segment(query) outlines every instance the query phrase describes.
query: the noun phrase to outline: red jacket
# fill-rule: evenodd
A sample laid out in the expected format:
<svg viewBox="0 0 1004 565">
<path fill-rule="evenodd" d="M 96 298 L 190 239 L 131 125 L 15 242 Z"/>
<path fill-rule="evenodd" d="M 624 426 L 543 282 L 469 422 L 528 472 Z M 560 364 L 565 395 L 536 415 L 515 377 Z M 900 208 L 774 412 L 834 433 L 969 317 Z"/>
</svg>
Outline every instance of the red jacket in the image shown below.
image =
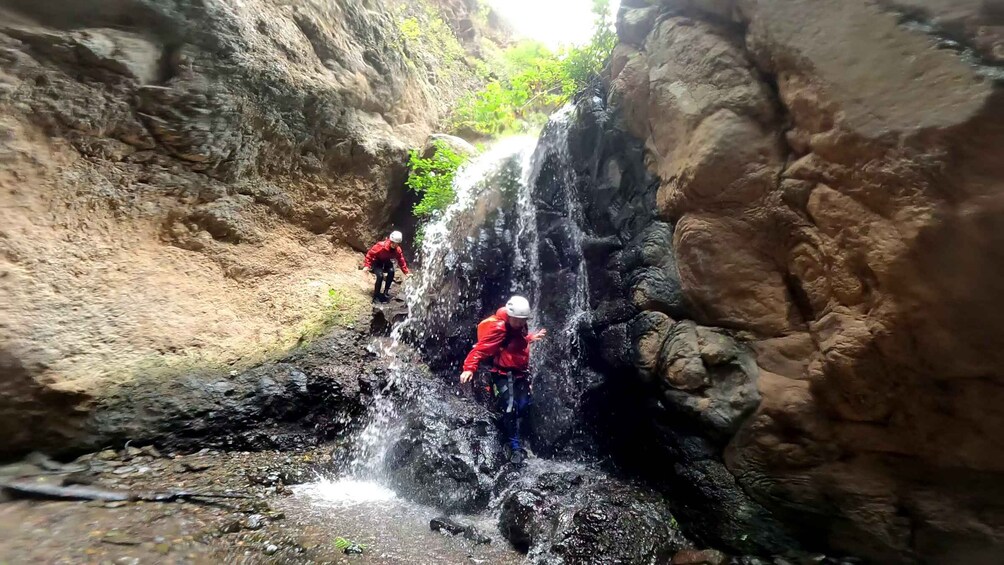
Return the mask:
<svg viewBox="0 0 1004 565">
<path fill-rule="evenodd" d="M 526 329 L 518 330 L 510 328 L 507 324 L 508 316 L 504 308 L 500 308 L 494 315 L 480 322 L 477 329 L 478 339 L 477 343 L 465 359 L 463 366 L 464 371 L 476 371 L 480 361 L 490 357 L 494 359 L 494 366 L 500 369 L 507 369 L 521 371 L 527 371 L 529 367 L 529 344 L 538 338 L 538 332 L 528 333 Z"/>
<path fill-rule="evenodd" d="M 391 248 L 391 241 L 388 239 L 377 243 L 367 252 L 364 262 L 364 267 L 371 267 L 374 261 L 379 261 L 381 262 L 396 259 L 401 269 L 404 274 L 410 274 L 400 244 L 395 248 Z"/>
</svg>

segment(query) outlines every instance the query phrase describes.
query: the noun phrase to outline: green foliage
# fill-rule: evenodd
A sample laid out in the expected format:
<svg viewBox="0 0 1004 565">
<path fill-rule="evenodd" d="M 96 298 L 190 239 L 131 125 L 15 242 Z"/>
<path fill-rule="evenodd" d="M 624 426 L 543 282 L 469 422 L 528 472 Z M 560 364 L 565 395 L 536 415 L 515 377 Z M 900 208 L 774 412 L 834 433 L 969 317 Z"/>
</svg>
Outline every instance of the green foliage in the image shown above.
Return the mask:
<svg viewBox="0 0 1004 565">
<path fill-rule="evenodd" d="M 453 117 L 453 128 L 458 129 L 467 128 L 486 135 L 498 135 L 508 132 L 525 131 L 544 122 L 549 114 L 566 103 L 599 75 L 617 42 L 616 35 L 613 31 L 609 0 L 593 0 L 594 30 L 591 40 L 585 45 L 572 47 L 553 52 L 541 43 L 533 41 L 520 42 L 489 61 L 499 77 L 488 83 L 482 90 L 462 99 Z"/>
<path fill-rule="evenodd" d="M 342 537 L 337 537 L 333 542 L 334 547 L 338 550 L 344 553 L 363 553 L 366 548 L 365 544 L 360 544 Z"/>
<path fill-rule="evenodd" d="M 328 288 L 328 316 L 331 321 L 338 324 L 342 324 L 351 323 L 357 317 L 360 303 L 358 297 L 343 289 Z"/>
<path fill-rule="evenodd" d="M 413 210 L 414 215 L 421 219 L 427 219 L 445 210 L 453 201 L 455 197 L 453 181 L 458 169 L 466 161 L 466 157 L 453 151 L 447 144 L 441 141 L 434 141 L 435 151 L 430 158 L 423 158 L 420 150 L 411 151 L 409 161 L 410 171 L 407 183 L 408 188 L 422 197 Z"/>
</svg>

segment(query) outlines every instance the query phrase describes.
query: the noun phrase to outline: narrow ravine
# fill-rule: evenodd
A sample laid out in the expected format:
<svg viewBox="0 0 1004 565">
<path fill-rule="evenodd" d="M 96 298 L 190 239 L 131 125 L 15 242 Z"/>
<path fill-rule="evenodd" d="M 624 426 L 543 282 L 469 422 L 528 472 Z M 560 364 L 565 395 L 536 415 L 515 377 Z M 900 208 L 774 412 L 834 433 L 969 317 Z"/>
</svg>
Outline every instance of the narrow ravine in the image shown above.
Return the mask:
<svg viewBox="0 0 1004 565">
<path fill-rule="evenodd" d="M 0 0 L 0 563 L 281 563 L 617 565 L 998 565 L 1004 562 L 1004 229 L 1004 34 L 996 0 Z M 524 424 L 528 460 L 512 463 L 488 382 L 458 382 L 479 323 L 515 295 L 528 298 L 531 348 L 532 404 Z M 395 269 L 391 296 L 372 295 L 374 279 Z"/>
</svg>

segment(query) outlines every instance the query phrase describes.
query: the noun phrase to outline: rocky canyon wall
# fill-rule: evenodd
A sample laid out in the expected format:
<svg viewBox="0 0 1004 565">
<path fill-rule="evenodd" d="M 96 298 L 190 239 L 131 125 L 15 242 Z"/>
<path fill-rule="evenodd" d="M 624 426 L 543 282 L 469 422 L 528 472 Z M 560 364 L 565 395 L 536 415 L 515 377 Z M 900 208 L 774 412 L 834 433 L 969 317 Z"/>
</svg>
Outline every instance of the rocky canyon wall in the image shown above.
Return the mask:
<svg viewBox="0 0 1004 565">
<path fill-rule="evenodd" d="M 0 2 L 0 434 L 5 438 L 0 455 L 32 448 L 72 447 L 85 431 L 93 409 L 110 386 L 136 381 L 153 383 L 134 390 L 157 395 L 170 388 L 170 376 L 208 371 L 225 373 L 289 347 L 327 322 L 333 309 L 350 314 L 362 306 L 364 280 L 354 274 L 359 252 L 386 229 L 402 198 L 408 148 L 421 146 L 458 97 L 481 83 L 461 57 L 443 62 L 444 53 L 427 52 L 400 32 L 399 5 L 370 0 L 242 1 L 101 0 L 40 2 L 4 0 Z M 452 25 L 470 24 L 469 2 L 432 2 L 427 9 L 441 10 Z"/>
<path fill-rule="evenodd" d="M 698 536 L 744 550 L 781 544 L 787 537 L 812 547 L 838 549 L 882 563 L 993 563 L 1004 554 L 1004 444 L 1001 297 L 1004 260 L 1004 34 L 1000 1 L 738 0 L 625 1 L 620 16 L 608 100 L 612 116 L 600 104 L 581 109 L 578 150 L 585 180 L 577 188 L 592 232 L 586 246 L 599 366 L 615 376 L 633 374 L 651 396 L 645 424 L 655 431 L 626 433 L 661 443 L 665 457 L 662 475 L 692 502 Z"/>
</svg>

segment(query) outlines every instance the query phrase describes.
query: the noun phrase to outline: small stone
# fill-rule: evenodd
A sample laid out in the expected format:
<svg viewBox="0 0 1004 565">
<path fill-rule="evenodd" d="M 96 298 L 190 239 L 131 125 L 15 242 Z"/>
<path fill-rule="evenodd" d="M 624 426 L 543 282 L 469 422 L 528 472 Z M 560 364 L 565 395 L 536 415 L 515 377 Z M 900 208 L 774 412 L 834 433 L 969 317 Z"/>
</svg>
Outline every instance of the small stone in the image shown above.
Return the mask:
<svg viewBox="0 0 1004 565">
<path fill-rule="evenodd" d="M 264 553 L 267 555 L 273 555 L 278 552 L 279 549 L 277 545 L 272 544 L 268 544 L 265 548 Z"/>
<path fill-rule="evenodd" d="M 167 543 L 160 543 L 154 546 L 154 550 L 161 554 L 165 555 L 169 553 L 171 549 L 171 545 Z"/>
<path fill-rule="evenodd" d="M 202 472 L 210 469 L 213 465 L 203 462 L 181 462 L 179 467 L 181 472 Z"/>
<path fill-rule="evenodd" d="M 239 532 L 242 528 L 242 520 L 238 517 L 230 517 L 219 529 L 220 533 L 226 534 L 230 534 Z"/>
<path fill-rule="evenodd" d="M 147 455 L 156 459 L 162 458 L 163 456 L 154 446 L 148 445 L 141 448 L 142 452 Z"/>
<path fill-rule="evenodd" d="M 104 450 L 96 454 L 95 457 L 100 460 L 107 461 L 112 461 L 118 459 L 118 454 L 113 450 Z"/>
<path fill-rule="evenodd" d="M 101 542 L 116 545 L 125 545 L 123 546 L 139 545 L 143 542 L 136 537 L 126 533 L 117 531 L 112 531 L 105 534 L 102 538 Z"/>
<path fill-rule="evenodd" d="M 130 458 L 139 456 L 143 454 L 142 450 L 135 447 L 129 446 L 125 448 L 124 453 L 125 456 Z"/>
<path fill-rule="evenodd" d="M 260 514 L 254 514 L 247 517 L 243 524 L 243 528 L 250 530 L 258 530 L 264 527 L 266 520 L 264 516 Z"/>
</svg>

